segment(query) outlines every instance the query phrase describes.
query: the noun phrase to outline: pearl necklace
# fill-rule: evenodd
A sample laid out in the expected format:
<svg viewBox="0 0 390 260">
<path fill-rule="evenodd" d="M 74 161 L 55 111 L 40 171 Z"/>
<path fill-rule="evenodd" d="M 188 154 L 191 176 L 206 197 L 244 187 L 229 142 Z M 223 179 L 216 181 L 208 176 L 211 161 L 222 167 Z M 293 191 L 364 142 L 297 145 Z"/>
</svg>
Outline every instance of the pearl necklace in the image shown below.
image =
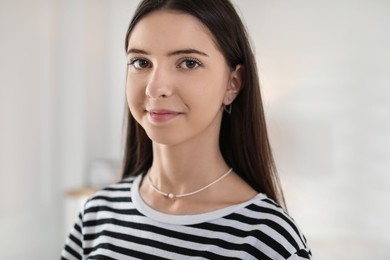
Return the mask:
<svg viewBox="0 0 390 260">
<path fill-rule="evenodd" d="M 153 184 L 149 174 L 147 175 L 147 179 L 149 183 L 153 189 L 155 191 L 161 195 L 170 199 L 179 198 L 193 195 L 198 193 L 208 188 L 221 180 L 231 173 L 233 169 L 231 167 L 225 174 L 220 177 L 209 184 L 199 189 L 192 192 L 181 194 L 165 193 L 160 190 Z"/>
</svg>

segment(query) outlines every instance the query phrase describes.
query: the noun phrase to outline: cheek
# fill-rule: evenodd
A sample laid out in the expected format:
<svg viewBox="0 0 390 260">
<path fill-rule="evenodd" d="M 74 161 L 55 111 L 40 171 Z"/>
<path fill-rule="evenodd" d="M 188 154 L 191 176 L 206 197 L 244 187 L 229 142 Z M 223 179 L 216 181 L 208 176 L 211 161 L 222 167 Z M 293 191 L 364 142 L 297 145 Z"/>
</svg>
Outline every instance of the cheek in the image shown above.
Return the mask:
<svg viewBox="0 0 390 260">
<path fill-rule="evenodd" d="M 142 107 L 141 104 L 143 104 L 144 98 L 144 92 L 142 88 L 142 83 L 136 81 L 132 79 L 128 79 L 126 85 L 126 97 L 128 106 L 132 114 L 136 117 Z"/>
<path fill-rule="evenodd" d="M 219 108 L 222 104 L 223 100 L 226 90 L 227 85 L 226 80 L 222 77 L 215 77 L 215 75 L 208 75 L 203 77 L 199 81 L 197 85 L 198 87 L 197 92 L 193 95 L 198 97 L 198 101 L 204 105 L 210 108 Z"/>
</svg>

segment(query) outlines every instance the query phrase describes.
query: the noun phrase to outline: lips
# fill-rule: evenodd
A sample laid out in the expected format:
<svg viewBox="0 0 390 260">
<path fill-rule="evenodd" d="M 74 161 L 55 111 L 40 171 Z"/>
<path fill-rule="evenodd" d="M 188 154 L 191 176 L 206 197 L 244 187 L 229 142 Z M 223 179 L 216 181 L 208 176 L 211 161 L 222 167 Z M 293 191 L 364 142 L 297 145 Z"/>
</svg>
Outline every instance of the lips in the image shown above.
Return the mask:
<svg viewBox="0 0 390 260">
<path fill-rule="evenodd" d="M 181 114 L 180 112 L 164 109 L 153 109 L 148 111 L 149 118 L 154 122 L 159 123 L 165 122 L 170 120 Z"/>
</svg>

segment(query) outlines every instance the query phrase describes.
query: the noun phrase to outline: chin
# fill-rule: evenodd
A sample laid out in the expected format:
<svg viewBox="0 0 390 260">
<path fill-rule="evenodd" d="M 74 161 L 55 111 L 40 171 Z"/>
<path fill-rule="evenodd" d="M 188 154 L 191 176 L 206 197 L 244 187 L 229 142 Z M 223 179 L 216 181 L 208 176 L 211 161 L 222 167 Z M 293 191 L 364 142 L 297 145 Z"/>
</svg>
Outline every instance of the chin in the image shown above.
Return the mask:
<svg viewBox="0 0 390 260">
<path fill-rule="evenodd" d="M 160 130 L 152 130 L 146 131 L 147 135 L 151 139 L 153 143 L 162 145 L 173 146 L 183 142 L 183 137 L 179 135 L 176 131 L 169 131 L 158 129 Z"/>
</svg>

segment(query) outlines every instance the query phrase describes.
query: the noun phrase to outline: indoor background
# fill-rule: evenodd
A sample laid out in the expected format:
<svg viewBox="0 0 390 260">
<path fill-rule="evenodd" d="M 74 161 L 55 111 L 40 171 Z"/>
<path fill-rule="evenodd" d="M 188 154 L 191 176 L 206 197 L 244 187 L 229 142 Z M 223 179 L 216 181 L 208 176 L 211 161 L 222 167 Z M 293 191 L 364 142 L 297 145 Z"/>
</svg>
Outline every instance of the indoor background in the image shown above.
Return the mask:
<svg viewBox="0 0 390 260">
<path fill-rule="evenodd" d="M 236 0 L 235 3 L 244 19 L 250 33 L 258 62 L 264 100 L 272 143 L 289 210 L 309 240 L 315 260 L 367 259 L 390 260 L 390 14 L 390 2 L 386 0 L 289 0 Z M 100 186 L 118 179 L 123 142 L 122 135 L 126 60 L 124 50 L 124 35 L 138 0 L 0 0 L 0 258 L 9 260 L 30 259 L 58 259 L 67 233 L 87 192 L 83 188 Z"/>
</svg>

